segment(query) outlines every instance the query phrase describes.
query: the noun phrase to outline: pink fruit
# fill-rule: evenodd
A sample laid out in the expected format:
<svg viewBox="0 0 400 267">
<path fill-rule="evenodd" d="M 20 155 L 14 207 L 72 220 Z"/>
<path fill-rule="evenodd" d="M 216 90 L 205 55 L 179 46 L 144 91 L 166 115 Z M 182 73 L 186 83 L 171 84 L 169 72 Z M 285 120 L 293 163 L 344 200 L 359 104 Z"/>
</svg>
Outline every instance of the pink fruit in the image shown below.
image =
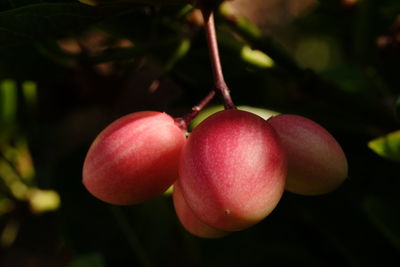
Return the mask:
<svg viewBox="0 0 400 267">
<path fill-rule="evenodd" d="M 83 183 L 89 192 L 98 198 L 111 204 L 128 205 L 139 203 L 157 196 L 167 189 L 178 177 L 179 156 L 186 139 L 183 131 L 174 123 L 174 119 L 165 113 L 150 111 L 142 111 L 133 113 L 122 117 L 111 124 L 98 135 L 88 151 L 83 168 Z"/>
<path fill-rule="evenodd" d="M 335 189 L 346 179 L 348 168 L 346 157 L 342 149 L 333 136 L 326 130 L 318 124 L 304 117 L 295 115 L 278 115 L 267 120 L 271 124 L 278 134 L 280 138 L 287 155 L 288 161 L 288 171 L 286 189 L 294 193 L 306 195 L 315 195 L 327 193 Z"/>
<path fill-rule="evenodd" d="M 173 196 L 173 201 L 175 210 L 178 217 L 181 223 L 186 230 L 196 236 L 204 238 L 217 238 L 222 237 L 228 234 L 227 232 L 221 231 L 211 227 L 200 220 L 196 216 L 188 206 L 182 194 L 180 186 L 178 182 L 174 183 Z"/>
<path fill-rule="evenodd" d="M 280 145 L 279 139 L 272 127 L 260 117 L 245 111 L 235 110 L 224 110 L 216 113 L 209 117 L 196 127 L 189 137 L 183 150 L 179 170 L 179 182 L 182 188 L 183 195 L 189 207 L 200 220 L 214 228 L 224 231 L 234 231 L 246 228 L 258 222 L 268 215 L 275 208 L 281 197 L 284 189 L 286 170 L 286 162 L 283 150 Z"/>
</svg>

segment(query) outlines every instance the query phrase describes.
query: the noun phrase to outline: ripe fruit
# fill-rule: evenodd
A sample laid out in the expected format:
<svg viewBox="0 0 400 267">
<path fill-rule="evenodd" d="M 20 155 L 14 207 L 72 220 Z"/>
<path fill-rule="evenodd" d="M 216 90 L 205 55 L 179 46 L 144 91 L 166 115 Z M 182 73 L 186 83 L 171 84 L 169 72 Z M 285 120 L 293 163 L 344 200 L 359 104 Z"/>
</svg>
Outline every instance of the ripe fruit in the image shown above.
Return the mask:
<svg viewBox="0 0 400 267">
<path fill-rule="evenodd" d="M 113 122 L 98 135 L 88 151 L 83 168 L 83 183 L 89 192 L 98 198 L 111 204 L 124 205 L 135 204 L 150 199 L 165 191 L 178 177 L 178 170 L 179 156 L 186 139 L 183 131 L 174 123 L 174 119 L 165 113 L 150 111 L 143 111 L 129 114 Z"/>
<path fill-rule="evenodd" d="M 346 157 L 342 149 L 333 136 L 326 130 L 318 124 L 304 117 L 295 115 L 278 115 L 267 120 L 276 131 L 280 138 L 288 159 L 288 171 L 286 189 L 291 192 L 306 195 L 315 195 L 327 193 L 335 189 L 346 179 L 348 168 Z"/>
<path fill-rule="evenodd" d="M 183 195 L 188 205 L 200 220 L 214 228 L 226 231 L 234 231 L 246 228 L 260 221 L 274 209 L 281 197 L 284 189 L 286 170 L 286 160 L 277 135 L 273 129 L 265 120 L 258 116 L 245 111 L 235 110 L 225 110 L 216 113 L 204 120 L 190 135 L 182 153 L 179 171 L 179 182 L 182 188 Z"/>
<path fill-rule="evenodd" d="M 228 234 L 227 232 L 221 231 L 211 227 L 200 220 L 196 216 L 193 212 L 188 206 L 182 194 L 180 186 L 178 182 L 176 182 L 173 187 L 173 202 L 176 213 L 180 221 L 186 230 L 196 236 L 204 238 L 217 238 L 222 237 Z"/>
</svg>

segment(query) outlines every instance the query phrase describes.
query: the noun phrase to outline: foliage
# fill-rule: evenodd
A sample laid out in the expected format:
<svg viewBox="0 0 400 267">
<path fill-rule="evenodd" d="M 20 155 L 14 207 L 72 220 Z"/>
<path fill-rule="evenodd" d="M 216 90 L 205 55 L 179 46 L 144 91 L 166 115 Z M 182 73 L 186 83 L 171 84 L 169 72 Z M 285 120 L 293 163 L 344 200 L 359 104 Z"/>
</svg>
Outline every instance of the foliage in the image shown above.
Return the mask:
<svg viewBox="0 0 400 267">
<path fill-rule="evenodd" d="M 399 163 L 385 158 L 398 158 L 399 98 L 398 62 L 400 62 L 399 23 L 400 6 L 397 0 L 321 1 L 306 13 L 285 24 L 271 25 L 269 29 L 260 29 L 244 18 L 231 16 L 228 9 L 221 9 L 216 16 L 222 61 L 227 81 L 237 104 L 263 108 L 281 113 L 293 113 L 306 116 L 325 126 L 339 141 L 347 155 L 350 168 L 349 179 L 337 191 L 325 196 L 309 197 L 286 193 L 275 211 L 255 227 L 218 240 L 205 240 L 194 237 L 183 230 L 174 213 L 170 196 L 166 195 L 140 205 L 121 207 L 109 206 L 91 197 L 81 184 L 83 160 L 89 145 L 100 130 L 121 115 L 140 110 L 160 110 L 181 117 L 212 89 L 212 78 L 207 48 L 200 20 L 187 1 L 103 1 L 99 5 L 89 6 L 73 0 L 8 0 L 0 3 L 0 266 L 302 266 L 395 266 L 400 264 L 400 226 L 399 222 L 400 194 Z"/>
<path fill-rule="evenodd" d="M 369 147 L 379 155 L 383 157 L 397 161 L 400 161 L 400 131 L 397 131 L 390 133 L 387 135 L 373 140 L 368 143 Z"/>
</svg>

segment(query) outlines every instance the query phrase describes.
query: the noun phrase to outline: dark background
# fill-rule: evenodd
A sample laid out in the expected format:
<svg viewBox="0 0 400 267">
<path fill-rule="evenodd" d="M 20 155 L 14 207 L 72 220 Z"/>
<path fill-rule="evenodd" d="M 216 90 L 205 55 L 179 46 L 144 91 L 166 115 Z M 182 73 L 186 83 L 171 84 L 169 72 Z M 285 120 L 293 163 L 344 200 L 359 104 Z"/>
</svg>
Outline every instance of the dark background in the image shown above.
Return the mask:
<svg viewBox="0 0 400 267">
<path fill-rule="evenodd" d="M 8 0 L 0 3 L 0 266 L 12 267 L 57 266 L 291 266 L 400 266 L 400 164 L 400 139 L 398 134 L 374 147 L 380 156 L 367 146 L 370 141 L 400 129 L 396 103 L 400 93 L 400 4 L 398 0 L 257 1 L 231 9 L 228 14 L 219 12 L 216 17 L 222 61 L 227 82 L 236 105 L 247 105 L 306 116 L 320 123 L 336 137 L 346 153 L 349 164 L 349 177 L 339 189 L 327 195 L 310 197 L 286 193 L 273 213 L 254 227 L 216 240 L 200 239 L 189 234 L 180 225 L 174 212 L 170 196 L 162 196 L 146 203 L 127 207 L 110 206 L 92 197 L 81 184 L 81 170 L 86 151 L 98 132 L 121 115 L 140 110 L 160 110 L 175 116 L 183 116 L 213 88 L 207 47 L 199 16 L 183 3 L 174 5 L 147 5 L 145 0 L 134 3 L 112 3 L 92 7 L 73 1 L 50 1 Z M 243 46 L 257 48 L 273 59 L 274 65 L 257 64 L 242 57 Z M 263 34 L 258 36 L 253 30 L 257 25 Z M 252 23 L 238 19 L 243 13 Z M 213 104 L 221 104 L 216 98 Z"/>
</svg>

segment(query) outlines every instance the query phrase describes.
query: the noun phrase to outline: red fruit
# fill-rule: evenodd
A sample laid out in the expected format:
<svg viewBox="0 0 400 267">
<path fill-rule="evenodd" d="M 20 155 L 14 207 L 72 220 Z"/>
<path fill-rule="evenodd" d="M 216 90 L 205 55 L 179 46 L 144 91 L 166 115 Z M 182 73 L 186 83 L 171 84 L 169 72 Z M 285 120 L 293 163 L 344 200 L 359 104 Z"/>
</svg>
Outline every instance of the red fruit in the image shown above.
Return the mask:
<svg viewBox="0 0 400 267">
<path fill-rule="evenodd" d="M 276 206 L 282 195 L 284 188 L 286 169 L 286 163 L 283 150 L 280 145 L 279 139 L 272 127 L 260 117 L 245 111 L 235 110 L 224 110 L 216 113 L 204 120 L 190 135 L 182 153 L 179 171 L 179 181 L 185 199 L 188 205 L 200 220 L 214 228 L 226 231 L 234 231 L 246 228 L 258 222 L 268 215 Z"/>
<path fill-rule="evenodd" d="M 217 238 L 222 237 L 228 234 L 227 232 L 221 231 L 211 227 L 200 220 L 196 216 L 193 212 L 188 206 L 182 194 L 180 186 L 178 182 L 174 183 L 173 196 L 173 201 L 175 210 L 178 217 L 180 221 L 186 230 L 196 236 L 204 238 Z"/>
<path fill-rule="evenodd" d="M 130 114 L 122 117 L 111 124 L 98 135 L 88 151 L 83 168 L 83 183 L 89 192 L 98 198 L 111 204 L 128 205 L 139 203 L 157 196 L 167 189 L 178 177 L 179 156 L 186 139 L 183 131 L 174 123 L 174 119 L 165 113 L 150 111 L 144 111 Z"/>
<path fill-rule="evenodd" d="M 287 155 L 288 161 L 288 171 L 286 189 L 294 193 L 306 195 L 315 195 L 327 193 L 337 188 L 347 177 L 348 165 L 344 152 L 333 136 L 326 130 L 318 124 L 304 117 L 295 115 L 278 115 L 267 120 L 271 124 L 278 134 L 280 138 Z"/>
</svg>

